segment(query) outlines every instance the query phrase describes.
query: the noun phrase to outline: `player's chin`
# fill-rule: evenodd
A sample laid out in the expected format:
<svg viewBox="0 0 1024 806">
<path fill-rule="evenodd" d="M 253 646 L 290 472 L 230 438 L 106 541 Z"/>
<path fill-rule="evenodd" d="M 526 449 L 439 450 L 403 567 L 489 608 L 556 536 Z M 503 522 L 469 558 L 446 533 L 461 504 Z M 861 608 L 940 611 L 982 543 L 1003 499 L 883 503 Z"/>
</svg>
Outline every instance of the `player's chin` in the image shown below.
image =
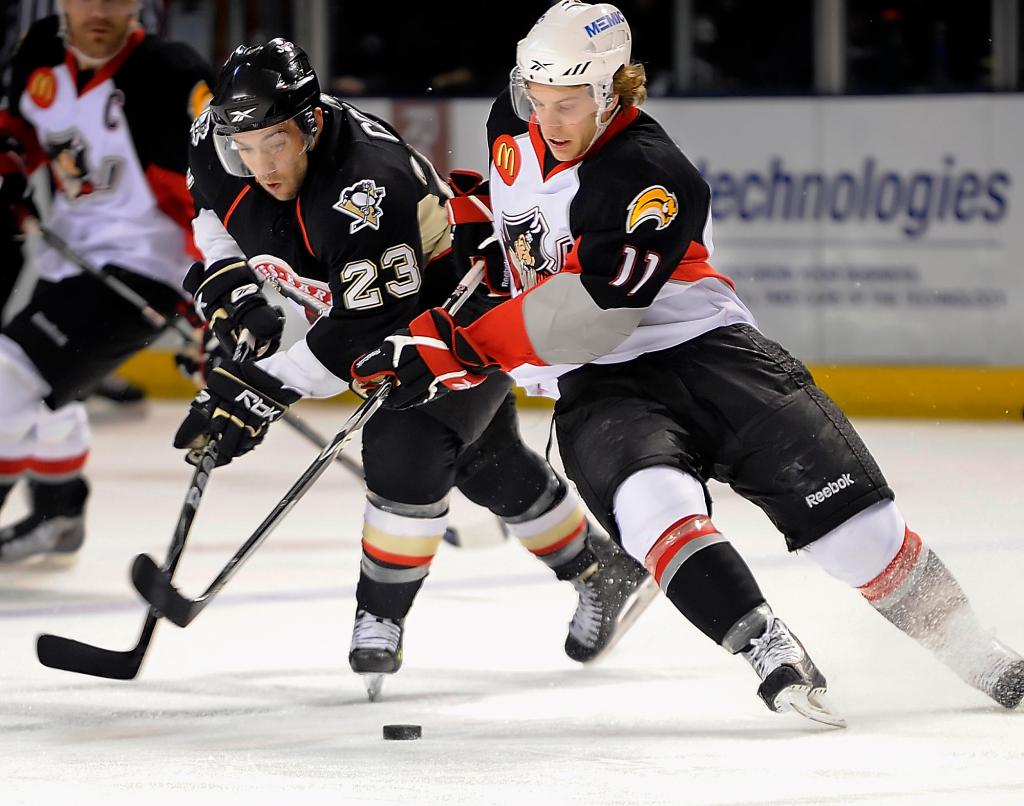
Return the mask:
<svg viewBox="0 0 1024 806">
<path fill-rule="evenodd" d="M 261 186 L 271 195 L 278 200 L 285 201 L 292 199 L 295 195 L 291 187 L 280 182 L 260 182 Z"/>
</svg>

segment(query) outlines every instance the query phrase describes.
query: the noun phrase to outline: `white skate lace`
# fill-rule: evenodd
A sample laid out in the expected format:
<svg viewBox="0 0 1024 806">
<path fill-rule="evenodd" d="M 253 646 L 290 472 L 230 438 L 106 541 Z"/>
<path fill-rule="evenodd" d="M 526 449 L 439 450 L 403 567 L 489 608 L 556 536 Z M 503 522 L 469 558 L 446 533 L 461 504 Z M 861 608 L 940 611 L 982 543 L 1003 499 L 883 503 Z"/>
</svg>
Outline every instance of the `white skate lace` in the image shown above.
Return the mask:
<svg viewBox="0 0 1024 806">
<path fill-rule="evenodd" d="M 569 627 L 569 632 L 572 637 L 581 644 L 588 647 L 592 647 L 596 644 L 599 634 L 603 616 L 603 609 L 599 594 L 596 589 L 596 584 L 591 584 L 592 579 L 595 583 L 598 572 L 594 571 L 586 579 L 576 578 L 570 581 L 579 594 L 579 602 Z"/>
<path fill-rule="evenodd" d="M 772 670 L 784 664 L 797 664 L 803 660 L 804 652 L 783 623 L 772 617 L 761 637 L 751 639 L 750 648 L 743 653 L 763 681 Z"/>
<path fill-rule="evenodd" d="M 357 615 L 353 631 L 352 644 L 351 649 L 380 649 L 396 653 L 401 636 L 401 628 L 398 623 L 390 619 L 378 617 L 367 611 L 360 611 Z"/>
</svg>

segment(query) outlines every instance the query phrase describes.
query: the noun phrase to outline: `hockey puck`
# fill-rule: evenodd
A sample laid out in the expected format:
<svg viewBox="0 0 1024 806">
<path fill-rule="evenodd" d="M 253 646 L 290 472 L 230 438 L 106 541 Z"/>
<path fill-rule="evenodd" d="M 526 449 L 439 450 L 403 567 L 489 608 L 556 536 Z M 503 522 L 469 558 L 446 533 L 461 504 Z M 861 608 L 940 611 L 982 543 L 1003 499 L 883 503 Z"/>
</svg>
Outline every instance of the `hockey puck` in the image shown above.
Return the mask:
<svg viewBox="0 0 1024 806">
<path fill-rule="evenodd" d="M 420 739 L 422 735 L 422 726 L 413 724 L 392 724 L 383 726 L 383 738 L 386 740 L 411 740 Z"/>
</svg>

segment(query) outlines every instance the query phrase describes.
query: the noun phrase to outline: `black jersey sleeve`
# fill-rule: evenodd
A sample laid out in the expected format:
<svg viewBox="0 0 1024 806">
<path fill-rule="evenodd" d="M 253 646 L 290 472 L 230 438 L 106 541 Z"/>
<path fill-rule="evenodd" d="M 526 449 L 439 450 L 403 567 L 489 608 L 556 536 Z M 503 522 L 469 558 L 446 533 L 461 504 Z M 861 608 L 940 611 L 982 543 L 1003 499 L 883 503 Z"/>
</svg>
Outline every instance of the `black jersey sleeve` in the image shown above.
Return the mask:
<svg viewBox="0 0 1024 806">
<path fill-rule="evenodd" d="M 206 107 L 211 95 L 212 69 L 192 48 L 183 43 L 161 41 L 149 36 L 116 74 L 115 83 L 125 92 L 125 112 L 138 156 L 144 170 L 152 166 L 184 175 L 188 167 L 189 129 Z"/>
<path fill-rule="evenodd" d="M 609 165 L 582 166 L 580 173 L 581 191 L 573 200 L 570 211 L 570 229 L 575 237 L 575 245 L 569 257 L 570 263 L 579 274 L 583 286 L 600 308 L 644 308 L 650 305 L 664 284 L 684 260 L 707 255 L 702 244 L 710 206 L 710 189 L 689 164 L 674 170 L 649 158 L 623 161 L 622 168 L 608 174 Z M 591 192 L 588 179 L 599 174 L 604 175 Z M 681 155 L 672 160 L 678 164 L 685 162 Z"/>
<path fill-rule="evenodd" d="M 377 165 L 357 158 L 315 197 L 316 209 L 302 209 L 302 223 L 310 251 L 327 267 L 333 303 L 329 314 L 317 321 L 306 336 L 307 345 L 320 362 L 338 378 L 350 379 L 350 365 L 360 354 L 374 348 L 393 331 L 405 326 L 420 311 L 419 294 L 422 283 L 423 260 L 417 206 L 423 189 L 411 170 L 397 163 Z"/>
<path fill-rule="evenodd" d="M 11 78 L 6 94 L 6 105 L 0 105 L 0 135 L 15 137 L 25 156 L 27 169 L 32 172 L 45 163 L 46 156 L 36 137 L 34 128 L 21 116 L 20 103 L 30 78 L 37 69 L 59 64 L 64 59 L 64 46 L 58 34 L 58 17 L 52 16 L 37 21 L 31 26 L 17 48 L 11 61 Z"/>
</svg>

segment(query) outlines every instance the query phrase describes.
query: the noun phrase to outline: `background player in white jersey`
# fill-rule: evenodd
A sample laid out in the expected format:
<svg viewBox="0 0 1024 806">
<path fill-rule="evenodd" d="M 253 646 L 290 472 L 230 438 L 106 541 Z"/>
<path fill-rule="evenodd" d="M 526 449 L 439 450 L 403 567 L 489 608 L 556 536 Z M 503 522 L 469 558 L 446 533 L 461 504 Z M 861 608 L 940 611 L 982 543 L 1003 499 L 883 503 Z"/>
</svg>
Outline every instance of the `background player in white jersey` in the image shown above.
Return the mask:
<svg viewBox="0 0 1024 806">
<path fill-rule="evenodd" d="M 730 281 L 711 268 L 710 188 L 662 128 L 637 108 L 645 97 L 643 67 L 630 64 L 630 30 L 615 6 L 565 1 L 550 9 L 519 44 L 509 92 L 496 100 L 488 122 L 493 213 L 519 295 L 463 328 L 437 309 L 419 317 L 409 326 L 416 348 L 403 350 L 399 339 L 357 362 L 353 374 L 364 380 L 395 374 L 401 384 L 387 403 L 401 406 L 425 398 L 442 375 L 469 387 L 496 365 L 559 399 L 554 410 L 558 442 L 568 474 L 593 512 L 631 554 L 645 563 L 673 604 L 717 644 L 748 659 L 762 679 L 759 694 L 773 711 L 789 704 L 825 722 L 834 716 L 820 710 L 825 680 L 794 636 L 771 611 L 744 562 L 711 522 L 707 478 L 721 480 L 765 511 L 793 550 L 803 550 L 835 577 L 857 588 L 879 614 L 933 652 L 964 680 L 1010 709 L 1024 698 L 1024 661 L 980 626 L 962 589 L 933 551 L 907 525 L 881 472 L 843 412 L 817 387 L 804 366 L 758 330 Z"/>
<path fill-rule="evenodd" d="M 352 360 L 450 291 L 470 264 L 455 266 L 446 202 L 451 193 L 426 159 L 406 144 L 388 123 L 322 94 L 305 52 L 283 39 L 257 47 L 239 47 L 223 67 L 208 111 L 194 126 L 190 163 L 197 214 L 193 227 L 205 260 L 191 269 L 186 282 L 204 316 L 223 332 L 247 330 L 258 334 L 258 360 L 222 362 L 212 373 L 175 438 L 177 447 L 191 447 L 209 433 L 220 434 L 219 465 L 256 447 L 271 421 L 301 396 L 330 397 L 347 389 Z M 644 571 L 615 545 L 592 534 L 576 495 L 519 436 L 510 379 L 498 373 L 472 392 L 411 411 L 380 411 L 362 430 L 363 464 L 367 487 L 356 617 L 349 659 L 353 670 L 367 676 L 372 699 L 384 675 L 401 668 L 404 623 L 444 535 L 452 486 L 492 512 L 561 580 L 572 582 L 581 596 L 564 648 L 577 661 L 591 660 L 610 645 L 622 616 L 639 598 L 648 603 L 656 590 Z M 275 354 L 280 329 L 258 287 L 261 276 L 272 276 L 293 294 L 327 310 L 294 346 Z M 488 304 L 482 290 L 458 315 L 467 323 Z"/>
<path fill-rule="evenodd" d="M 63 13 L 34 23 L 13 58 L 8 108 L 0 114 L 0 133 L 17 138 L 28 172 L 47 164 L 56 190 L 48 226 L 86 260 L 127 284 L 165 316 L 173 316 L 182 297 L 179 288 L 190 261 L 192 204 L 185 181 L 190 123 L 209 97 L 209 69 L 188 46 L 161 42 L 145 34 L 137 21 L 137 0 L 63 0 Z M 0 503 L 22 477 L 29 477 L 32 508 L 29 517 L 0 530 L 0 562 L 14 561 L 38 554 L 72 555 L 82 545 L 87 485 L 82 475 L 89 447 L 88 422 L 80 399 L 124 359 L 151 342 L 157 334 L 136 308 L 53 249 L 42 247 L 36 259 L 40 279 L 31 302 L 5 327 L 0 344 Z"/>
</svg>

